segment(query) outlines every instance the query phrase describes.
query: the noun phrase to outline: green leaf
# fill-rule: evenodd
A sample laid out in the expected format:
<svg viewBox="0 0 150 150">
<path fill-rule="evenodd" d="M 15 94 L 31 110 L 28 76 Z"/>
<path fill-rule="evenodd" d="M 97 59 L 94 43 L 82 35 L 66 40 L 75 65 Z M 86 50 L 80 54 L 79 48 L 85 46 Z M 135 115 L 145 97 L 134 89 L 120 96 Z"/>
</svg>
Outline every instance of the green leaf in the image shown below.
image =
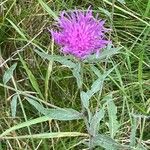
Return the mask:
<svg viewBox="0 0 150 150">
<path fill-rule="evenodd" d="M 47 11 L 49 15 L 50 15 L 56 20 L 58 20 L 58 17 L 55 12 L 51 10 L 49 6 L 44 2 L 42 0 L 38 0 L 38 1 L 40 4 L 44 9 L 45 10 Z"/>
<path fill-rule="evenodd" d="M 7 18 L 6 18 L 15 30 L 19 33 L 22 38 L 23 36 L 23 39 L 27 40 L 26 36 L 24 34 L 21 30 L 21 29 L 18 28 L 12 21 Z"/>
<path fill-rule="evenodd" d="M 26 64 L 22 57 L 21 58 L 21 54 L 20 56 L 19 54 L 20 60 L 21 61 L 24 68 L 26 72 L 31 83 L 33 87 L 43 100 L 44 98 L 40 90 L 38 83 L 36 79 L 32 73 L 31 70 L 30 71 Z"/>
<path fill-rule="evenodd" d="M 98 133 L 100 122 L 104 117 L 105 112 L 103 108 L 102 109 L 96 112 L 92 118 L 90 122 L 90 132 L 94 137 L 97 133 L 98 135 Z"/>
<path fill-rule="evenodd" d="M 11 102 L 11 109 L 12 117 L 15 117 L 16 115 L 17 101 L 18 95 L 14 95 Z"/>
<path fill-rule="evenodd" d="M 10 136 L 2 137 L 2 139 L 21 139 L 28 138 L 43 139 L 48 138 L 48 139 L 52 138 L 56 138 L 71 137 L 78 137 L 79 136 L 88 137 L 88 134 L 84 133 L 76 132 L 53 132 L 51 133 L 47 133 L 35 134 L 29 135 L 15 136 L 16 137 L 12 136 L 13 137 Z"/>
<path fill-rule="evenodd" d="M 16 69 L 17 63 L 14 64 L 9 68 L 5 71 L 3 78 L 3 81 L 5 85 L 11 78 L 12 78 L 14 70 Z"/>
<path fill-rule="evenodd" d="M 120 52 L 118 51 L 122 48 L 121 47 L 117 48 L 113 48 L 108 46 L 107 49 L 101 52 L 98 58 L 99 60 L 103 59 L 108 58 L 118 53 Z"/>
<path fill-rule="evenodd" d="M 131 130 L 130 141 L 130 145 L 131 147 L 135 147 L 136 143 L 136 130 L 138 122 L 136 117 L 133 116 Z"/>
<path fill-rule="evenodd" d="M 81 91 L 80 95 L 83 106 L 87 109 L 89 108 L 89 100 L 90 98 L 88 94 L 83 91 Z"/>
<path fill-rule="evenodd" d="M 96 74 L 99 79 L 102 75 L 99 69 L 97 68 L 92 64 L 90 67 L 91 67 L 91 69 L 95 74 L 95 76 Z"/>
<path fill-rule="evenodd" d="M 111 18 L 111 13 L 107 10 L 101 7 L 97 8 L 107 16 L 110 18 Z"/>
<path fill-rule="evenodd" d="M 21 128 L 27 127 L 31 125 L 39 123 L 44 122 L 51 119 L 48 118 L 50 117 L 44 116 L 41 117 L 27 121 L 16 125 L 8 129 L 0 135 L 0 138 L 10 133 L 11 132 Z"/>
<path fill-rule="evenodd" d="M 83 107 L 84 107 L 86 112 L 87 112 L 88 118 L 88 122 L 90 122 L 92 114 L 89 108 L 89 102 L 90 98 L 88 94 L 86 92 L 82 91 L 81 90 L 80 95 L 81 100 Z"/>
<path fill-rule="evenodd" d="M 73 109 L 69 108 L 65 108 L 49 109 L 45 108 L 40 104 L 34 100 L 26 97 L 26 98 L 30 104 L 34 106 L 38 111 L 46 116 L 47 116 L 51 119 L 62 120 L 62 121 L 71 120 L 81 119 L 82 117 L 81 113 L 80 113 L 77 111 Z"/>
<path fill-rule="evenodd" d="M 100 78 L 95 81 L 94 82 L 91 87 L 91 89 L 87 91 L 87 95 L 88 94 L 90 98 L 96 93 L 101 90 L 103 86 L 103 81 L 105 81 Z"/>
<path fill-rule="evenodd" d="M 116 134 L 120 125 L 119 124 L 117 120 L 117 108 L 114 103 L 112 99 L 112 94 L 111 94 L 107 96 L 108 100 L 107 105 L 108 114 L 109 118 L 109 125 L 108 123 L 110 134 L 111 134 L 111 138 L 115 138 L 114 137 Z"/>
<path fill-rule="evenodd" d="M 124 150 L 128 147 L 127 146 L 123 146 L 120 144 L 116 142 L 116 141 L 109 137 L 105 135 L 99 134 L 93 138 L 94 147 L 95 146 L 100 146 L 108 150 Z"/>
<path fill-rule="evenodd" d="M 117 65 L 115 66 L 109 70 L 107 71 L 103 74 L 101 76 L 100 72 L 98 76 L 99 78 L 95 81 L 94 81 L 93 85 L 92 83 L 91 89 L 87 91 L 87 95 L 88 94 L 90 98 L 96 93 L 102 89 L 104 80 L 105 80 L 108 75 L 114 70 Z M 98 75 L 98 72 L 97 73 Z"/>
<path fill-rule="evenodd" d="M 69 60 L 68 59 L 67 57 L 63 56 L 51 55 L 38 51 L 39 50 L 34 50 L 41 58 L 46 59 L 50 61 L 53 60 L 58 62 L 61 63 L 61 64 L 66 66 L 70 68 L 75 68 L 76 66 L 76 64 Z"/>
<path fill-rule="evenodd" d="M 81 68 L 82 70 L 80 63 L 77 63 L 75 67 L 73 68 L 72 73 L 73 71 L 73 75 L 76 79 L 79 90 L 82 86 L 82 82 L 83 83 L 81 75 Z"/>
<path fill-rule="evenodd" d="M 122 4 L 126 4 L 125 0 L 116 0 Z"/>
<path fill-rule="evenodd" d="M 97 68 L 93 66 L 93 68 L 99 78 L 95 81 L 94 82 L 91 87 L 91 89 L 86 92 L 82 91 L 80 94 L 81 100 L 84 107 L 85 108 L 87 109 L 89 116 L 89 118 L 91 118 L 90 116 L 89 105 L 89 101 L 92 96 L 99 91 L 102 90 L 103 84 L 104 81 L 109 74 L 113 71 L 116 66 L 115 66 L 111 69 L 107 71 L 102 75 L 101 74 Z"/>
<path fill-rule="evenodd" d="M 118 53 L 120 52 L 118 51 L 122 48 L 121 47 L 117 48 L 112 48 L 111 46 L 113 45 L 108 45 L 107 48 L 102 51 L 99 55 L 100 56 L 96 56 L 96 54 L 92 55 L 91 55 L 85 60 L 83 61 L 86 62 L 98 62 L 107 58 L 109 58 L 114 55 Z"/>
</svg>

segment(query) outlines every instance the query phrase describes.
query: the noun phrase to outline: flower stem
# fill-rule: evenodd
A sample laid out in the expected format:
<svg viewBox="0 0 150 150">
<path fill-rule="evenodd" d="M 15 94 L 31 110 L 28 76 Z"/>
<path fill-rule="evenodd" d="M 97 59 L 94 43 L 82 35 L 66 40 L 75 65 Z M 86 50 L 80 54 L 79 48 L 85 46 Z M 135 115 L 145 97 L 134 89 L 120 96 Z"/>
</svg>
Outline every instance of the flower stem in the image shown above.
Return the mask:
<svg viewBox="0 0 150 150">
<path fill-rule="evenodd" d="M 89 150 L 93 150 L 93 134 L 92 136 L 90 130 L 89 117 L 87 111 L 82 102 L 81 100 L 81 105 L 82 109 L 81 107 L 82 110 L 81 111 L 83 115 L 84 122 L 86 126 L 87 131 L 89 135 Z M 80 72 L 82 82 L 83 80 L 83 73 L 84 65 L 81 61 L 80 63 L 81 67 Z M 82 85 L 80 88 L 80 94 L 83 90 L 83 82 Z"/>
</svg>

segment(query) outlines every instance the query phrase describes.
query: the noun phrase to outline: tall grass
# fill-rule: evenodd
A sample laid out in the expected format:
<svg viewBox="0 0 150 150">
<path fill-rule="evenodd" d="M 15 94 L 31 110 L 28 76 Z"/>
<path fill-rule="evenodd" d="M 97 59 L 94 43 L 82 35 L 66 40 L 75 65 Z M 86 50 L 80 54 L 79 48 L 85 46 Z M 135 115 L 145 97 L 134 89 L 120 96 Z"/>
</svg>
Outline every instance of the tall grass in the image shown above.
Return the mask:
<svg viewBox="0 0 150 150">
<path fill-rule="evenodd" d="M 51 150 L 70 150 L 87 149 L 86 142 L 89 137 L 85 127 L 84 121 L 80 120 L 66 121 L 58 121 L 58 118 L 53 119 L 40 113 L 40 109 L 44 109 L 37 105 L 34 100 L 45 108 L 72 108 L 78 111 L 81 111 L 80 96 L 77 83 L 72 71 L 70 62 L 66 62 L 62 65 L 62 58 L 56 60 L 55 55 L 60 55 L 59 49 L 51 38 L 48 29 L 52 28 L 58 17 L 59 12 L 63 10 L 73 10 L 75 7 L 81 9 L 86 10 L 90 4 L 95 14 L 99 13 L 100 17 L 106 20 L 106 24 L 107 28 L 112 28 L 112 32 L 108 37 L 112 40 L 114 45 L 121 48 L 118 54 L 108 58 L 107 63 L 103 62 L 96 62 L 96 67 L 103 72 L 113 67 L 115 68 L 108 76 L 104 83 L 104 88 L 97 94 L 93 96 L 90 105 L 90 109 L 93 113 L 98 102 L 101 107 L 104 102 L 107 95 L 111 93 L 114 103 L 106 106 L 108 110 L 105 116 L 101 121 L 99 128 L 99 132 L 113 138 L 119 143 L 123 145 L 129 145 L 134 149 L 141 150 L 150 149 L 150 65 L 150 0 L 124 0 L 126 3 L 120 0 L 114 0 L 110 1 L 106 0 L 98 1 L 99 0 L 87 1 L 89 0 L 75 1 L 71 0 L 63 1 L 58 0 L 54 1 L 31 0 L 31 1 L 4 0 L 0 2 L 0 94 L 0 149 L 5 150 L 38 149 Z M 85 67 L 84 80 L 84 90 L 88 90 L 91 85 L 97 78 L 98 70 L 88 65 Z M 119 126 L 114 136 L 109 124 L 110 116 L 114 113 L 119 124 Z M 51 55 L 53 57 L 46 59 L 40 57 L 37 51 Z M 101 146 L 94 149 L 103 149 Z M 70 64 L 69 68 L 65 67 Z"/>
</svg>

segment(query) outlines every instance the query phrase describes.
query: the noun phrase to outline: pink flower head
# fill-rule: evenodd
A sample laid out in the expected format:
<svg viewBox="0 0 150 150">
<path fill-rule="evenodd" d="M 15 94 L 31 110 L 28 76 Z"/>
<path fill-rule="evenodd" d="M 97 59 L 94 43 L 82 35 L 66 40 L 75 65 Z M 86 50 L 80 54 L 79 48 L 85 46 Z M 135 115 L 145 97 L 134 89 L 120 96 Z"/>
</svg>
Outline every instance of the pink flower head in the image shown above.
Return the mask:
<svg viewBox="0 0 150 150">
<path fill-rule="evenodd" d="M 62 47 L 61 51 L 65 54 L 70 54 L 80 59 L 84 59 L 91 54 L 95 53 L 99 55 L 99 51 L 106 46 L 109 42 L 109 41 L 105 39 L 105 32 L 109 31 L 104 27 L 104 25 L 105 21 L 99 20 L 93 16 L 92 14 L 92 10 L 88 9 L 88 11 L 87 12 L 79 11 L 75 10 L 75 11 L 69 13 L 65 12 L 62 12 L 57 24 L 59 31 L 51 31 L 52 36 L 57 44 L 61 46 Z"/>
</svg>

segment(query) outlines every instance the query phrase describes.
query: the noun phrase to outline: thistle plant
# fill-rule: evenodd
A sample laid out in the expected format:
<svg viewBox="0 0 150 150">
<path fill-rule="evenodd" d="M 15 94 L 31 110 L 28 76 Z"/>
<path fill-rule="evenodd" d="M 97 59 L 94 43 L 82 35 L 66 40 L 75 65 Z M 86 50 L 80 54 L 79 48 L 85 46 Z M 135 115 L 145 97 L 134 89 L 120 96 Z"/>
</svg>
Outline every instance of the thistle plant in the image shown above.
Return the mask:
<svg viewBox="0 0 150 150">
<path fill-rule="evenodd" d="M 94 17 L 90 8 L 85 12 L 78 10 L 67 12 L 63 11 L 60 16 L 56 23 L 56 30 L 50 30 L 51 35 L 55 42 L 60 47 L 60 51 L 65 55 L 71 55 L 77 60 L 73 67 L 71 67 L 73 74 L 77 81 L 78 87 L 80 90 L 80 96 L 82 108 L 81 112 L 81 117 L 84 121 L 89 137 L 87 144 L 88 149 L 92 150 L 95 146 L 99 145 L 108 149 L 113 149 L 119 147 L 123 147 L 117 143 L 112 139 L 104 135 L 99 134 L 99 126 L 100 122 L 104 116 L 105 110 L 106 105 L 112 105 L 114 111 L 115 111 L 116 107 L 112 101 L 112 94 L 107 95 L 106 98 L 107 100 L 104 105 L 100 108 L 99 101 L 97 105 L 98 107 L 94 114 L 91 112 L 89 103 L 93 95 L 102 90 L 103 86 L 103 83 L 105 79 L 111 72 L 114 68 L 104 72 L 102 75 L 99 70 L 93 64 L 94 60 L 100 61 L 102 59 L 98 59 L 105 53 L 107 47 L 107 53 L 106 57 L 108 57 L 114 49 L 111 48 L 111 41 L 106 39 L 106 34 L 109 30 L 104 27 L 105 21 L 98 18 L 98 14 Z M 93 68 L 94 72 L 99 72 L 98 78 L 86 92 L 83 90 L 84 72 L 84 64 L 85 62 Z M 116 116 L 116 112 L 113 112 L 115 114 L 113 120 L 115 124 L 114 130 L 111 136 L 113 138 L 119 126 Z M 89 59 L 92 55 L 92 63 L 89 62 Z M 109 126 L 109 127 L 111 131 L 111 126 Z"/>
<path fill-rule="evenodd" d="M 106 33 L 110 30 L 104 27 L 105 21 L 100 19 L 97 14 L 95 18 L 90 7 L 85 13 L 81 10 L 76 10 L 69 12 L 63 11 L 60 16 L 56 21 L 55 25 L 56 29 L 51 29 L 50 32 L 51 36 L 59 47 L 62 54 L 63 52 L 63 56 L 59 55 L 50 55 L 44 52 L 45 51 L 34 50 L 39 56 L 50 61 L 55 61 L 60 63 L 64 66 L 69 68 L 72 72 L 73 76 L 75 77 L 80 94 L 81 105 L 82 110 L 78 111 L 72 108 L 66 108 L 54 107 L 50 109 L 44 107 L 37 101 L 40 100 L 30 95 L 25 95 L 25 99 L 39 111 L 45 117 L 38 120 L 42 119 L 45 121 L 49 119 L 52 119 L 64 121 L 77 120 L 81 119 L 84 120 L 85 125 L 87 133 L 72 132 L 73 135 L 69 136 L 81 136 L 85 137 L 83 142 L 87 147 L 87 149 L 91 150 L 97 146 L 101 146 L 107 150 L 111 150 L 124 149 L 128 147 L 122 145 L 115 141 L 115 136 L 119 127 L 119 124 L 116 117 L 117 109 L 113 101 L 112 92 L 102 98 L 101 94 L 105 80 L 115 67 L 108 70 L 104 68 L 102 73 L 99 69 L 95 64 L 97 62 L 106 61 L 107 64 L 107 59 L 118 52 L 119 48 L 114 48 L 111 41 L 106 38 Z M 90 87 L 85 86 L 84 79 L 84 74 L 86 73 L 86 69 L 87 65 L 98 78 L 92 83 Z M 109 136 L 99 132 L 100 124 L 104 117 L 107 111 L 108 113 L 109 121 L 107 125 L 109 129 Z M 15 129 L 18 129 L 25 126 L 22 124 L 6 131 L 0 135 L 0 138 L 6 135 Z M 93 97 L 98 95 L 97 104 L 96 108 L 91 110 L 90 105 L 93 99 Z M 29 71 L 23 60 L 20 55 L 20 59 L 25 69 L 29 72 L 29 76 L 34 80 L 34 85 L 37 85 L 32 75 Z M 40 134 L 41 137 L 49 137 L 54 138 L 59 133 L 51 133 L 47 135 Z M 44 99 L 37 86 L 35 86 L 36 91 L 42 99 Z M 62 137 L 67 135 L 67 133 L 61 133 Z M 36 124 L 38 121 L 36 119 Z"/>
</svg>

